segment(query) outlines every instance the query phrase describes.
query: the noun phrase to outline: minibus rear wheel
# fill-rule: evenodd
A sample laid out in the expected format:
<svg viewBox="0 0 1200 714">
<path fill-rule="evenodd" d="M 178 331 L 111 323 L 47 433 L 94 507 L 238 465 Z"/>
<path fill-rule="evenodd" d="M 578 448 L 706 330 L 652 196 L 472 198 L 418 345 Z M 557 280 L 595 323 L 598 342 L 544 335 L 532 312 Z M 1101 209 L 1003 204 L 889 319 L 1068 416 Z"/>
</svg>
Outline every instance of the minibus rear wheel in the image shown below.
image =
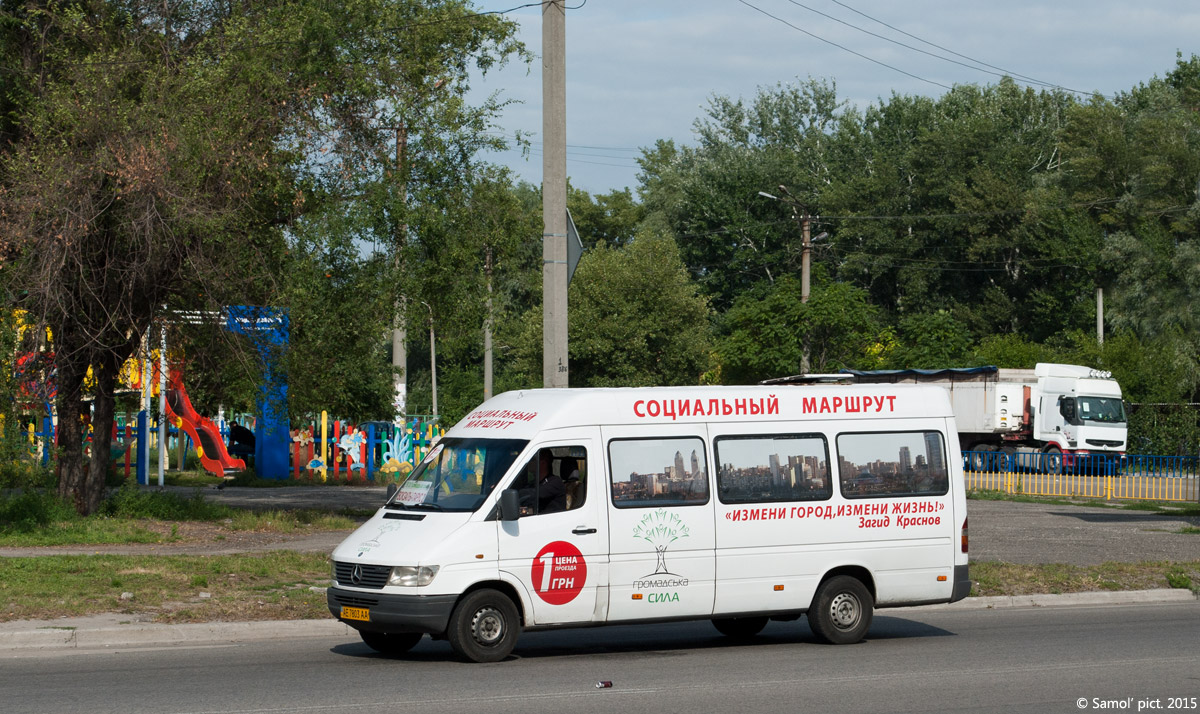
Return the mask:
<svg viewBox="0 0 1200 714">
<path fill-rule="evenodd" d="M 412 649 L 422 638 L 422 633 L 384 633 L 365 631 L 360 631 L 359 633 L 364 643 L 372 649 L 382 654 L 391 655 L 396 655 L 405 653 Z"/>
<path fill-rule="evenodd" d="M 475 662 L 497 662 L 507 657 L 513 650 L 521 628 L 518 612 L 511 599 L 499 591 L 491 589 L 482 589 L 470 593 L 459 602 L 451 615 L 447 636 L 454 651 L 463 658 Z"/>
<path fill-rule="evenodd" d="M 824 581 L 819 588 L 807 614 L 811 629 L 818 638 L 830 644 L 850 644 L 858 642 L 864 637 L 871 623 L 873 614 L 873 598 L 864 584 L 856 578 L 846 575 L 838 575 Z"/>
<path fill-rule="evenodd" d="M 765 627 L 768 621 L 766 616 L 758 617 L 726 618 L 713 619 L 712 623 L 721 634 L 736 639 L 749 639 L 760 633 Z"/>
</svg>

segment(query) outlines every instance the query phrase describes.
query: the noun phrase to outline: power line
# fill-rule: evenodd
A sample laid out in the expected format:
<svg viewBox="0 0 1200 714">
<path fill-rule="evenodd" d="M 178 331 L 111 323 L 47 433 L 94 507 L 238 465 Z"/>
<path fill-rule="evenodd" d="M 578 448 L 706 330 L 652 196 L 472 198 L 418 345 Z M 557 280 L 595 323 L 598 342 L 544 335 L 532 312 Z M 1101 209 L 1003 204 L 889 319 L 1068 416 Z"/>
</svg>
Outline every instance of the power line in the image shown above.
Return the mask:
<svg viewBox="0 0 1200 714">
<path fill-rule="evenodd" d="M 1088 97 L 1093 93 L 1072 89 L 1064 86 L 1035 79 L 967 56 L 907 32 L 860 11 L 838 0 L 832 0 L 832 2 L 868 19 L 903 35 L 940 50 L 975 63 L 998 71 L 1015 78 L 1023 79 L 1029 82 L 1063 90 Z"/>
<path fill-rule="evenodd" d="M 1063 90 L 1086 96 L 1090 94 L 1004 70 L 945 49 L 914 37 L 913 38 L 971 62 L 971 64 L 933 53 L 868 30 L 818 10 L 795 0 L 787 0 L 794 5 L 873 37 L 922 54 L 937 59 L 948 62 L 973 70 L 1000 77 L 1010 76 L 1024 80 L 1028 83 L 1048 88 Z M 907 36 L 912 36 L 885 23 L 875 20 L 888 27 Z M 838 4 L 853 11 L 853 9 L 839 2 Z M 982 69 L 987 66 L 992 69 Z"/>
<path fill-rule="evenodd" d="M 808 36 L 863 59 L 922 82 L 934 85 L 950 91 L 953 87 L 911 73 L 848 48 L 795 25 L 752 4 L 746 0 L 737 0 L 742 4 L 787 26 Z"/>
</svg>

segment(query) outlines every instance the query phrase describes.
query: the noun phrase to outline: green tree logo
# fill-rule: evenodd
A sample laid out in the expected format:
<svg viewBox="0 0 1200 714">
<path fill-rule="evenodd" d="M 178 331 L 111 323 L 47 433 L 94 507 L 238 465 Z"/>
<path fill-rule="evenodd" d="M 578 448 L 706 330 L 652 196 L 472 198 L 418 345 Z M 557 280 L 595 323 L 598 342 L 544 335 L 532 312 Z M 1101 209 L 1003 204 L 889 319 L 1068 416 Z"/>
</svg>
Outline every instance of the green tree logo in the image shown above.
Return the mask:
<svg viewBox="0 0 1200 714">
<path fill-rule="evenodd" d="M 655 547 L 657 558 L 655 574 L 670 574 L 665 564 L 665 553 L 669 544 L 689 536 L 689 530 L 678 514 L 670 513 L 661 508 L 647 514 L 633 529 L 633 536 L 646 541 Z"/>
</svg>

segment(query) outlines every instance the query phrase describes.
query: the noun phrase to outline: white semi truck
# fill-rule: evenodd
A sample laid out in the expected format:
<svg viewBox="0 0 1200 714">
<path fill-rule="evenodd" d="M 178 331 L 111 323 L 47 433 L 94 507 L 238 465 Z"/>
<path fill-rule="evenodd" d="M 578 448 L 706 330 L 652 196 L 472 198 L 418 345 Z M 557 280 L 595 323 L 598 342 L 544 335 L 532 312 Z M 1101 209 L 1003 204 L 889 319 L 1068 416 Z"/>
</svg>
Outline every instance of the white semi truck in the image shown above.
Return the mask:
<svg viewBox="0 0 1200 714">
<path fill-rule="evenodd" d="M 862 383 L 915 383 L 943 385 L 950 396 L 959 434 L 961 450 L 967 454 L 972 470 L 1016 468 L 1049 472 L 1115 470 L 1127 449 L 1127 420 L 1120 387 L 1109 373 L 1078 365 L 1040 363 L 1033 370 L 992 367 L 863 371 L 847 370 L 837 375 L 818 375 L 774 381 L 852 381 Z"/>
</svg>

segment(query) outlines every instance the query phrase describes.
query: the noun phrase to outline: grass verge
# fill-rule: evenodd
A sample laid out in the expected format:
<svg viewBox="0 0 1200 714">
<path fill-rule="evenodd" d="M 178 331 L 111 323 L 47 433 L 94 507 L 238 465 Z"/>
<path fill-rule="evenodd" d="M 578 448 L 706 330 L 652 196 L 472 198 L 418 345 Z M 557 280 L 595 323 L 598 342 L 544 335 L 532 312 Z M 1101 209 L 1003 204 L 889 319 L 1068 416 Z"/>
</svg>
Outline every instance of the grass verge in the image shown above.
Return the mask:
<svg viewBox="0 0 1200 714">
<path fill-rule="evenodd" d="M 291 535 L 330 530 L 349 530 L 358 526 L 357 514 L 309 510 L 286 511 L 282 510 L 258 511 L 232 508 L 206 501 L 199 491 L 185 497 L 173 493 L 142 490 L 134 487 L 120 489 L 107 500 L 98 514 L 85 519 L 51 493 L 31 491 L 0 499 L 0 547 L 31 547 L 73 545 L 171 543 L 180 541 L 179 531 L 194 523 L 213 523 L 216 529 L 231 533 L 248 531 Z"/>
<path fill-rule="evenodd" d="M 1101 591 L 1115 591 L 1166 588 L 1181 588 L 1200 592 L 1200 559 L 1186 562 L 1156 561 L 1133 563 L 1109 562 L 1097 565 L 1081 566 L 1060 564 L 1026 565 L 992 561 L 971 562 L 970 575 L 974 582 L 970 596 L 1010 596 Z"/>
<path fill-rule="evenodd" d="M 279 551 L 223 556 L 128 556 L 120 555 L 54 556 L 0 559 L 0 621 L 35 619 L 40 620 L 105 613 L 151 614 L 156 621 L 168 623 L 307 619 L 328 617 L 324 588 L 329 584 L 330 570 L 328 555 Z"/>
</svg>

